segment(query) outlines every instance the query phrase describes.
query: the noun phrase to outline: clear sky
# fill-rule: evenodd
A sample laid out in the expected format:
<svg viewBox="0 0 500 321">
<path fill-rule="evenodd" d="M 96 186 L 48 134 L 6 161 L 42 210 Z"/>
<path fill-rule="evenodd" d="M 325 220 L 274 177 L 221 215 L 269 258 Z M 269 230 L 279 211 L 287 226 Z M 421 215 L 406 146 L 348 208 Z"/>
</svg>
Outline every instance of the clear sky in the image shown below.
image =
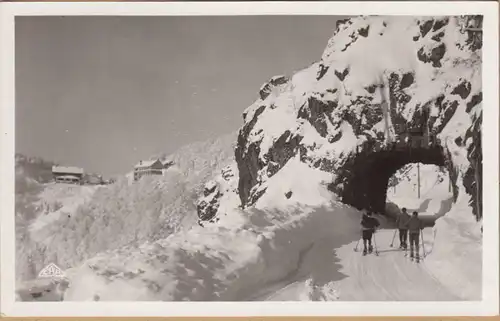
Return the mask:
<svg viewBox="0 0 500 321">
<path fill-rule="evenodd" d="M 242 125 L 242 111 L 257 99 L 260 86 L 272 76 L 280 74 L 288 75 L 319 60 L 328 40 L 333 33 L 338 16 L 235 16 L 227 17 L 16 17 L 16 151 L 31 156 L 37 156 L 64 164 L 84 167 L 86 171 L 112 175 L 128 172 L 137 161 L 161 152 L 169 153 L 186 144 L 226 134 L 236 130 Z"/>
</svg>

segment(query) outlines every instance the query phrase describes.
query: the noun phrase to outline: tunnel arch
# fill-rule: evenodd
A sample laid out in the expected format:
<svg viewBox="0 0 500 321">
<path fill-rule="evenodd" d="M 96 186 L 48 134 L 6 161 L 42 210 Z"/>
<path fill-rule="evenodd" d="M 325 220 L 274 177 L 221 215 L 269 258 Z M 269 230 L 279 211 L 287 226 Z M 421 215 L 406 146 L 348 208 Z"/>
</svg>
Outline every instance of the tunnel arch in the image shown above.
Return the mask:
<svg viewBox="0 0 500 321">
<path fill-rule="evenodd" d="M 450 174 L 450 178 L 452 182 L 454 200 L 457 196 L 458 190 L 454 181 L 455 179 L 452 165 L 448 158 L 446 150 L 438 143 L 416 146 L 406 145 L 400 146 L 393 144 L 388 148 L 365 148 L 356 154 L 350 161 L 351 165 L 345 181 L 343 190 L 341 196 L 343 202 L 359 209 L 367 209 L 379 213 L 385 214 L 387 190 L 390 177 L 396 173 L 399 169 L 408 164 L 413 163 L 418 163 L 434 165 L 446 168 Z"/>
</svg>

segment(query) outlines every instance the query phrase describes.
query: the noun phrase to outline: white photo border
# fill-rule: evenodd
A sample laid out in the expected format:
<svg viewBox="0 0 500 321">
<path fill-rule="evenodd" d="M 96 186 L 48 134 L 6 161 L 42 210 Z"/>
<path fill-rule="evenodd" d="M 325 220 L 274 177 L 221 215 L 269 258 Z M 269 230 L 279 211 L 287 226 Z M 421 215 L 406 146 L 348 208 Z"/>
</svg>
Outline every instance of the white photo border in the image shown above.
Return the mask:
<svg viewBox="0 0 500 321">
<path fill-rule="evenodd" d="M 445 2 L 353 2 L 124 2 L 81 2 L 53 3 L 33 2 L 0 4 L 0 32 L 1 36 L 0 53 L 0 99 L 1 103 L 0 126 L 2 134 L 0 140 L 1 173 L 0 196 L 1 201 L 0 232 L 1 257 L 0 310 L 7 316 L 236 316 L 442 316 L 483 316 L 497 315 L 499 306 L 499 276 L 498 165 L 498 123 L 499 119 L 498 74 L 498 3 L 493 1 Z M 328 15 L 396 15 L 429 16 L 480 14 L 484 16 L 483 29 L 483 106 L 483 151 L 484 155 L 483 206 L 484 215 L 483 254 L 483 300 L 478 302 L 211 302 L 95 302 L 15 302 L 15 281 L 14 261 L 15 257 L 14 200 L 15 107 L 14 20 L 16 16 L 37 16 L 50 15 L 57 16 L 90 15 L 113 16 L 176 16 L 237 15 Z"/>
</svg>

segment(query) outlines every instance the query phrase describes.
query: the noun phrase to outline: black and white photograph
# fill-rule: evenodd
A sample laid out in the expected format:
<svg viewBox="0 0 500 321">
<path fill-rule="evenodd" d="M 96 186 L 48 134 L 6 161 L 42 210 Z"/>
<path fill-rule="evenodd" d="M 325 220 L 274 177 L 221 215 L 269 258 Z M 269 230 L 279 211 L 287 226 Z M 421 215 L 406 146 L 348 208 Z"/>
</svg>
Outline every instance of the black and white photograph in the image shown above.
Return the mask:
<svg viewBox="0 0 500 321">
<path fill-rule="evenodd" d="M 498 187 L 496 175 L 497 148 L 484 136 L 485 121 L 498 111 L 497 93 L 485 88 L 484 73 L 490 72 L 484 62 L 486 44 L 485 27 L 490 17 L 483 14 L 337 14 L 333 11 L 321 14 L 195 15 L 18 15 L 14 17 L 13 70 L 13 132 L 3 138 L 12 140 L 12 209 L 1 216 L 13 216 L 14 302 L 202 302 L 326 301 L 345 302 L 480 302 L 485 299 L 484 235 L 498 243 L 495 213 L 497 199 L 482 197 Z M 491 164 L 483 173 L 483 151 Z M 498 46 L 497 39 L 492 38 L 489 48 Z M 498 265 L 498 252 L 489 258 Z"/>
</svg>

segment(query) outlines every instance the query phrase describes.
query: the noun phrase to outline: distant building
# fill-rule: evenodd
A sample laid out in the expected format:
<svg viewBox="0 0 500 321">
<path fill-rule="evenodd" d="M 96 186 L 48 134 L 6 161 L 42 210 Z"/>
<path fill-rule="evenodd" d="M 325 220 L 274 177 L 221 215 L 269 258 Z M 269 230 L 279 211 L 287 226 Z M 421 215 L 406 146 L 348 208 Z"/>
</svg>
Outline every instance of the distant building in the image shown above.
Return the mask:
<svg viewBox="0 0 500 321">
<path fill-rule="evenodd" d="M 134 180 L 139 180 L 142 176 L 147 175 L 163 175 L 164 164 L 158 159 L 154 160 L 144 161 L 140 161 L 134 168 Z"/>
<path fill-rule="evenodd" d="M 84 171 L 82 168 L 75 167 L 53 166 L 52 171 L 53 176 L 56 183 L 63 183 L 82 184 L 83 181 Z"/>
<path fill-rule="evenodd" d="M 84 183 L 90 185 L 100 185 L 104 184 L 104 179 L 103 181 L 102 175 L 94 174 L 87 174 L 89 175 L 84 175 Z"/>
</svg>

